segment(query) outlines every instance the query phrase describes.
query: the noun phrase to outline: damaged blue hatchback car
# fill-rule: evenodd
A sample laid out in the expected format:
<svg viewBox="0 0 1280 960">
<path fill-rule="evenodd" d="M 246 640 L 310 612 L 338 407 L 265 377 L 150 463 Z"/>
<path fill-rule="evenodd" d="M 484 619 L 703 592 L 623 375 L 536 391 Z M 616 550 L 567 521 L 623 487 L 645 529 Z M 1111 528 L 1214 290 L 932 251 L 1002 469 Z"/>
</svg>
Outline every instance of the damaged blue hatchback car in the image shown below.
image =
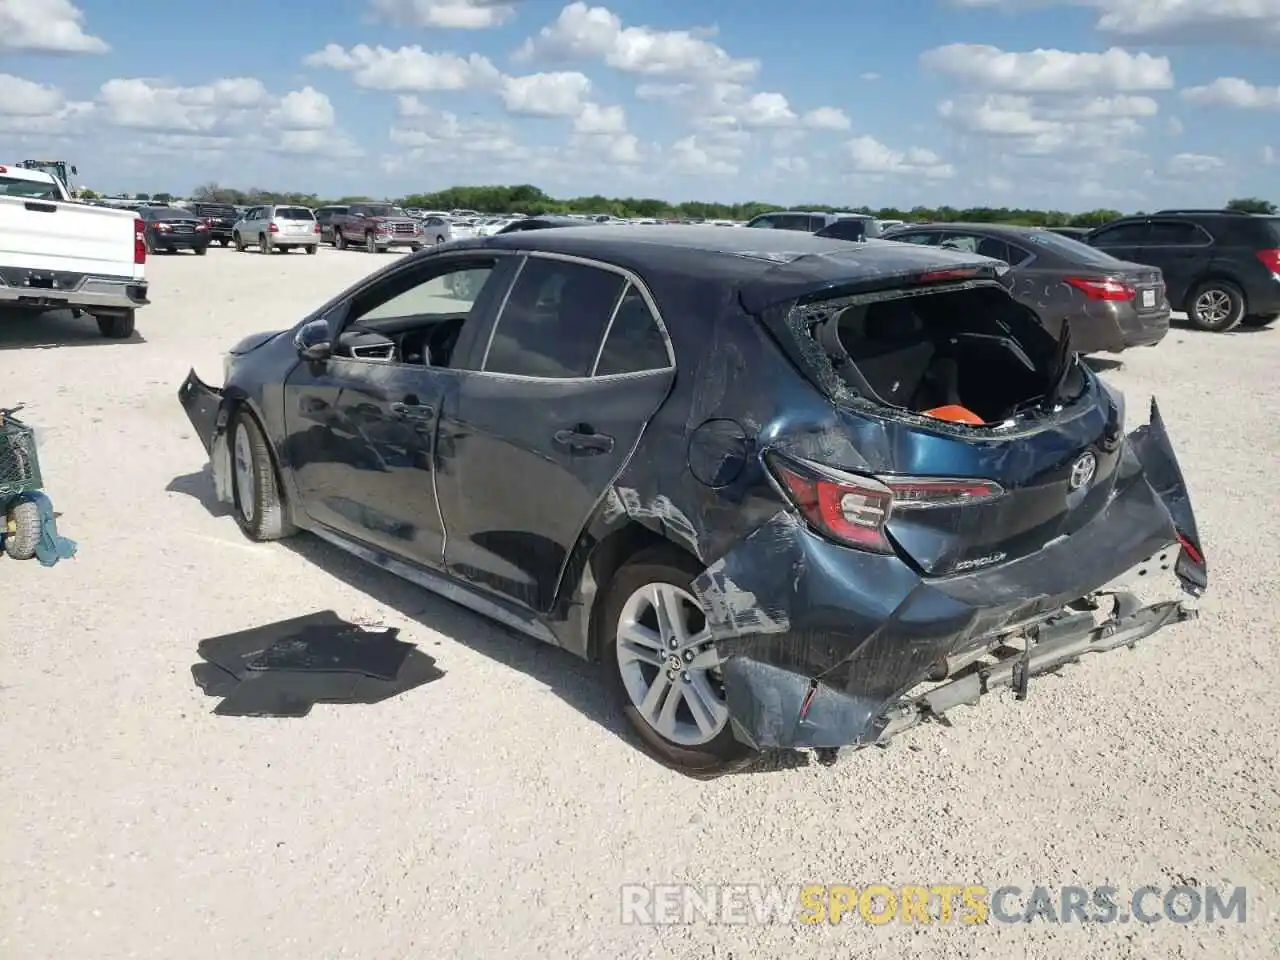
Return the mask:
<svg viewBox="0 0 1280 960">
<path fill-rule="evenodd" d="M 216 489 L 250 539 L 273 540 L 301 529 L 512 627 L 605 665 L 628 718 L 653 755 L 690 775 L 706 777 L 745 767 L 762 751 L 813 748 L 825 762 L 840 748 L 872 745 L 1004 686 L 1025 699 L 1033 678 L 1089 653 L 1113 650 L 1192 617 L 1208 577 L 1189 496 L 1154 400 L 1149 423 L 1125 435 L 1123 399 L 1077 360 L 1068 331 L 1056 341 L 1010 293 L 995 261 L 958 252 L 871 240 L 857 245 L 788 231 L 605 226 L 521 232 L 458 242 L 396 260 L 285 330 L 250 337 L 231 350 L 220 389 L 190 374 L 178 395 L 211 458 Z M 1169 587 L 1168 596 L 1138 600 L 1128 579 Z"/>
</svg>

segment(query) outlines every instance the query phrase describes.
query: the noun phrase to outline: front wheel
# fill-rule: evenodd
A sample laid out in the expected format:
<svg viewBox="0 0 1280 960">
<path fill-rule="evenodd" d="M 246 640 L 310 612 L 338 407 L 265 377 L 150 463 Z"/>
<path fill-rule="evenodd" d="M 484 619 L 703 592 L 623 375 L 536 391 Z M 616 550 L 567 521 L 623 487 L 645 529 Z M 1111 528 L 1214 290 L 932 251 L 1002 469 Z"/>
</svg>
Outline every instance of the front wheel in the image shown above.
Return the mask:
<svg viewBox="0 0 1280 960">
<path fill-rule="evenodd" d="M 1237 287 L 1226 281 L 1213 280 L 1200 285 L 1193 294 L 1189 317 L 1194 327 L 1207 332 L 1227 332 L 1237 326 L 1244 317 L 1245 307 L 1243 295 Z"/>
<path fill-rule="evenodd" d="M 123 313 L 99 315 L 95 317 L 101 336 L 110 339 L 127 339 L 133 335 L 135 330 L 135 311 L 129 310 Z"/>
<path fill-rule="evenodd" d="M 4 551 L 12 560 L 28 560 L 35 556 L 41 535 L 41 518 L 38 504 L 29 500 L 21 500 L 11 506 L 7 512 L 7 529 L 4 535 Z"/>
<path fill-rule="evenodd" d="M 240 234 L 234 234 L 234 245 L 237 252 L 245 252 L 247 248 Z"/>
<path fill-rule="evenodd" d="M 365 244 L 366 252 L 373 254 L 378 253 L 378 248 L 373 233 L 370 232 L 365 235 Z"/>
<path fill-rule="evenodd" d="M 1263 328 L 1268 326 L 1280 318 L 1280 314 L 1257 314 L 1245 316 L 1242 321 L 1242 326 L 1250 328 Z"/>
<path fill-rule="evenodd" d="M 622 703 L 623 712 L 649 752 L 666 765 L 695 778 L 706 779 L 743 769 L 757 754 L 733 736 L 718 655 L 702 609 L 691 588 L 698 566 L 672 547 L 646 551 L 619 569 L 610 583 L 597 619 L 599 647 Z"/>
<path fill-rule="evenodd" d="M 292 534 L 294 529 L 287 518 L 272 457 L 266 439 L 257 422 L 248 411 L 241 409 L 234 419 L 230 438 L 233 494 L 237 523 L 246 536 L 255 541 L 275 540 Z"/>
</svg>

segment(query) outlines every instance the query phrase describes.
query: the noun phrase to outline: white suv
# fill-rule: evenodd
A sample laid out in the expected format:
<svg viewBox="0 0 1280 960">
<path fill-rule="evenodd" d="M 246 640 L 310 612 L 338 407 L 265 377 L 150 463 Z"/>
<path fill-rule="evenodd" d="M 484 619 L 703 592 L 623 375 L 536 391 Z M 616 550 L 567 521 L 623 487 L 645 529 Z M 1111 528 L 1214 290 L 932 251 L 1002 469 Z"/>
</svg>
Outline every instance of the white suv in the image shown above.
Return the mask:
<svg viewBox="0 0 1280 960">
<path fill-rule="evenodd" d="M 319 225 L 312 210 L 304 206 L 282 204 L 251 207 L 233 227 L 233 240 L 237 250 L 243 252 L 250 246 L 256 246 L 259 252 L 266 254 L 275 251 L 286 252 L 295 247 L 303 247 L 308 254 L 314 255 L 317 251 L 321 238 Z"/>
</svg>

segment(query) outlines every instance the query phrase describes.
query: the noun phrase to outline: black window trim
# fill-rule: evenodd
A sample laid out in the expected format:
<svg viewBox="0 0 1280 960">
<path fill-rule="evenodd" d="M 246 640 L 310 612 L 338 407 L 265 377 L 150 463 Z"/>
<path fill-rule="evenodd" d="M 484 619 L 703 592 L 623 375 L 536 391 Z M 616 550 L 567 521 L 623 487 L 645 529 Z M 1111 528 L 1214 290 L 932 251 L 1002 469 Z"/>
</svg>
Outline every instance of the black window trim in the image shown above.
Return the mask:
<svg viewBox="0 0 1280 960">
<path fill-rule="evenodd" d="M 585 257 L 544 251 L 526 251 L 501 300 L 493 318 L 478 369 L 467 371 L 472 374 L 501 379 L 537 382 L 563 383 L 622 380 L 671 373 L 676 369 L 674 349 L 664 320 L 651 293 L 639 276 L 624 267 Z M 530 259 L 551 260 L 599 269 L 619 275 L 626 281 L 603 332 L 596 353 L 591 372 L 582 377 L 552 377 L 508 373 L 486 369 L 495 335 L 513 291 Z M 608 334 L 626 292 L 628 284 L 633 285 L 640 294 L 661 334 L 667 351 L 668 363 L 667 367 L 597 376 L 594 372 Z"/>
</svg>

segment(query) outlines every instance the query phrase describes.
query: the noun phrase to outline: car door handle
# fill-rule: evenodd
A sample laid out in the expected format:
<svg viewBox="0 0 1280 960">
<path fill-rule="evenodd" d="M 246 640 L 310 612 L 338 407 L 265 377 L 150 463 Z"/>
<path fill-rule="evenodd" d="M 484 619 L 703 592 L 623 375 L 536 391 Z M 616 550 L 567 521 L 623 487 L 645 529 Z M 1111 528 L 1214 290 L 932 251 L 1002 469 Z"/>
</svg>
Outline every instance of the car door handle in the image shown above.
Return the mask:
<svg viewBox="0 0 1280 960">
<path fill-rule="evenodd" d="M 579 453 L 606 453 L 613 450 L 615 439 L 607 435 L 588 431 L 574 430 L 559 430 L 554 435 L 554 439 L 557 445 Z"/>
<path fill-rule="evenodd" d="M 399 418 L 406 420 L 425 421 L 433 419 L 435 415 L 435 408 L 429 405 L 397 402 L 391 404 L 390 408 L 393 414 Z"/>
</svg>

